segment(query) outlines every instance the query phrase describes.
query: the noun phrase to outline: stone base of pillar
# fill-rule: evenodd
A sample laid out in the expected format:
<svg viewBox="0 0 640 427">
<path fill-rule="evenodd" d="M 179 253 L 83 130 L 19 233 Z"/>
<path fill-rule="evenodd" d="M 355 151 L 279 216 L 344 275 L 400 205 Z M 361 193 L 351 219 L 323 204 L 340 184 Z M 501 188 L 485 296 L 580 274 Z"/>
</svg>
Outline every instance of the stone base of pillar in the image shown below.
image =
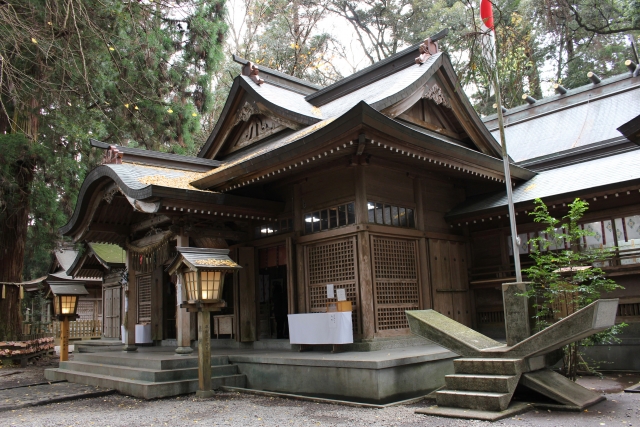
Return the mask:
<svg viewBox="0 0 640 427">
<path fill-rule="evenodd" d="M 128 352 L 134 352 L 138 350 L 137 346 L 133 345 L 124 345 L 123 347 L 123 351 Z"/>
<path fill-rule="evenodd" d="M 189 347 L 178 347 L 175 349 L 175 353 L 179 355 L 189 355 L 193 353 L 193 348 Z"/>
</svg>

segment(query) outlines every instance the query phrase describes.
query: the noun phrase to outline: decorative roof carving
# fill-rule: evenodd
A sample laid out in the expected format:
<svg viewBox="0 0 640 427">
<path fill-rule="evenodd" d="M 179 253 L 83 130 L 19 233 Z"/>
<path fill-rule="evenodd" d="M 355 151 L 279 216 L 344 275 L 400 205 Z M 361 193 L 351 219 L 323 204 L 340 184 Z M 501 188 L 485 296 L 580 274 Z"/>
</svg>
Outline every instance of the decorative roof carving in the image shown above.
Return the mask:
<svg viewBox="0 0 640 427">
<path fill-rule="evenodd" d="M 250 119 L 246 120 L 247 124 L 243 128 L 234 141 L 230 151 L 234 151 L 282 130 L 285 127 L 280 123 L 272 118 L 261 114 L 251 115 Z"/>
<path fill-rule="evenodd" d="M 437 41 L 433 41 L 431 38 L 427 38 L 419 47 L 419 51 L 420 55 L 415 59 L 415 63 L 421 65 L 425 63 L 429 57 L 436 54 L 439 50 Z"/>
<path fill-rule="evenodd" d="M 102 164 L 122 164 L 123 153 L 114 145 L 110 145 L 108 149 L 105 152 L 102 160 Z"/>
<path fill-rule="evenodd" d="M 260 85 L 264 83 L 263 79 L 259 77 L 259 67 L 251 62 L 249 61 L 243 66 L 242 71 L 242 75 L 248 76 L 249 78 L 257 84 Z"/>
<path fill-rule="evenodd" d="M 246 101 L 243 106 L 237 111 L 236 116 L 234 123 L 234 126 L 238 124 L 241 120 L 245 122 L 249 120 L 251 116 L 259 113 L 258 109 L 252 104 Z"/>
<path fill-rule="evenodd" d="M 436 83 L 431 86 L 427 86 L 424 93 L 423 98 L 427 99 L 431 99 L 433 101 L 437 104 L 448 108 L 452 108 L 448 100 L 444 94 L 443 94 L 442 90 Z"/>
</svg>

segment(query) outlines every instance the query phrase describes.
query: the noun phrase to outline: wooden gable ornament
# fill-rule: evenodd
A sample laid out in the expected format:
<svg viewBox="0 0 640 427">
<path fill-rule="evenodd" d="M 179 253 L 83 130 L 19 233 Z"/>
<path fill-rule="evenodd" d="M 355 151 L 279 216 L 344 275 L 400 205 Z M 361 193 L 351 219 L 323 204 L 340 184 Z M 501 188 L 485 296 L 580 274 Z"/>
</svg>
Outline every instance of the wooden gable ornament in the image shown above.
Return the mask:
<svg viewBox="0 0 640 427">
<path fill-rule="evenodd" d="M 231 136 L 231 139 L 227 153 L 235 151 L 274 134 L 286 128 L 286 126 L 273 118 L 261 113 L 253 104 L 246 102 L 237 112 L 233 126 L 237 128 Z"/>
</svg>

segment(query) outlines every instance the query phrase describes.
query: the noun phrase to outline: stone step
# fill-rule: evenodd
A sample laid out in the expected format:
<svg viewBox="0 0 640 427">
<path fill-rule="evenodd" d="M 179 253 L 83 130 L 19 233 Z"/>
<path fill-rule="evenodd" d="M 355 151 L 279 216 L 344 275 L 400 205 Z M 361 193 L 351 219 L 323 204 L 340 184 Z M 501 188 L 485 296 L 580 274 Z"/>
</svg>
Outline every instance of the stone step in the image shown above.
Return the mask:
<svg viewBox="0 0 640 427">
<path fill-rule="evenodd" d="M 176 355 L 169 358 L 165 357 L 154 357 L 153 353 L 133 353 L 135 354 L 120 352 L 109 352 L 108 354 L 102 353 L 81 353 L 74 355 L 74 361 L 120 366 L 158 370 L 166 370 L 192 368 L 197 368 L 198 364 L 197 352 L 193 355 L 187 356 Z M 211 357 L 211 365 L 228 365 L 229 361 L 227 356 L 219 356 L 215 355 Z"/>
<path fill-rule="evenodd" d="M 503 393 L 476 391 L 441 390 L 436 392 L 436 400 L 439 407 L 452 407 L 459 408 L 476 409 L 488 411 L 502 411 L 506 410 L 512 397 L 512 393 Z"/>
<path fill-rule="evenodd" d="M 456 374 L 467 374 L 490 375 L 519 375 L 522 371 L 523 359 L 483 358 L 462 358 L 454 360 L 454 370 Z"/>
<path fill-rule="evenodd" d="M 135 397 L 147 399 L 152 399 L 179 395 L 193 393 L 198 389 L 198 380 L 194 379 L 173 381 L 157 382 L 134 380 L 106 375 L 101 375 L 72 371 L 58 368 L 45 370 L 45 376 L 49 381 L 64 380 L 76 383 L 114 389 L 123 394 Z M 222 386 L 239 387 L 246 388 L 246 377 L 243 373 L 234 375 L 220 376 L 212 378 L 212 389 L 217 389 Z"/>
<path fill-rule="evenodd" d="M 445 375 L 446 388 L 450 390 L 467 391 L 481 391 L 503 393 L 513 393 L 518 383 L 520 375 L 486 375 L 464 374 Z"/>
<path fill-rule="evenodd" d="M 60 368 L 69 371 L 81 373 L 87 373 L 136 380 L 155 382 L 198 379 L 198 367 L 167 370 L 160 370 L 141 368 L 136 368 L 123 366 L 74 361 L 60 362 Z M 236 365 L 228 365 L 218 365 L 212 366 L 212 377 L 232 375 L 239 373 Z"/>
</svg>

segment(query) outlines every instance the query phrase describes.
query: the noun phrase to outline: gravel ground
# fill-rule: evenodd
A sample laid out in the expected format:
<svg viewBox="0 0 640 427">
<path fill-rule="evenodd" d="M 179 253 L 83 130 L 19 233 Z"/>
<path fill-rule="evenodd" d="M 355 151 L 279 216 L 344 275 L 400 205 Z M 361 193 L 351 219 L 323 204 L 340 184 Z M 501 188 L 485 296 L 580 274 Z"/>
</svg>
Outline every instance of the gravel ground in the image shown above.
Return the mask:
<svg viewBox="0 0 640 427">
<path fill-rule="evenodd" d="M 424 401 L 411 405 L 372 409 L 225 392 L 221 392 L 210 399 L 194 399 L 194 395 L 148 401 L 117 395 L 105 396 L 0 412 L 0 427 L 19 426 L 107 427 L 130 426 L 183 426 L 187 425 L 226 426 L 386 426 L 451 426 L 490 425 L 486 422 L 440 418 L 415 414 L 414 410 L 432 405 L 434 401 Z M 640 426 L 640 393 L 621 393 L 622 390 L 640 381 L 640 374 L 609 374 L 602 378 L 586 377 L 577 381 L 584 386 L 607 394 L 607 400 L 581 413 L 540 410 L 534 410 L 522 415 L 493 423 L 497 426 L 587 427 L 592 426 Z M 14 375 L 0 376 L 0 388 L 44 381 L 43 370 L 48 367 L 58 365 L 54 357 L 41 360 L 25 369 L 7 367 L 0 370 L 0 374 L 19 372 Z"/>
<path fill-rule="evenodd" d="M 43 356 L 33 360 L 26 368 L 22 368 L 18 365 L 0 365 L 0 389 L 13 388 L 11 387 L 23 386 L 45 382 L 44 373 L 44 369 L 55 368 L 59 366 L 59 356 Z"/>
<path fill-rule="evenodd" d="M 196 399 L 192 396 L 148 401 L 116 395 L 60 403 L 5 412 L 0 415 L 0 426 L 50 426 L 79 427 L 98 426 L 105 427 L 128 426 L 183 426 L 187 425 L 226 426 L 396 426 L 462 426 L 491 424 L 485 422 L 431 417 L 414 414 L 415 409 L 426 406 L 431 402 L 425 401 L 417 404 L 376 409 L 360 408 L 226 392 L 222 392 L 210 399 Z M 499 426 L 618 426 L 640 426 L 640 394 L 618 393 L 608 395 L 608 400 L 580 413 L 535 410 L 517 417 L 492 423 Z"/>
</svg>

